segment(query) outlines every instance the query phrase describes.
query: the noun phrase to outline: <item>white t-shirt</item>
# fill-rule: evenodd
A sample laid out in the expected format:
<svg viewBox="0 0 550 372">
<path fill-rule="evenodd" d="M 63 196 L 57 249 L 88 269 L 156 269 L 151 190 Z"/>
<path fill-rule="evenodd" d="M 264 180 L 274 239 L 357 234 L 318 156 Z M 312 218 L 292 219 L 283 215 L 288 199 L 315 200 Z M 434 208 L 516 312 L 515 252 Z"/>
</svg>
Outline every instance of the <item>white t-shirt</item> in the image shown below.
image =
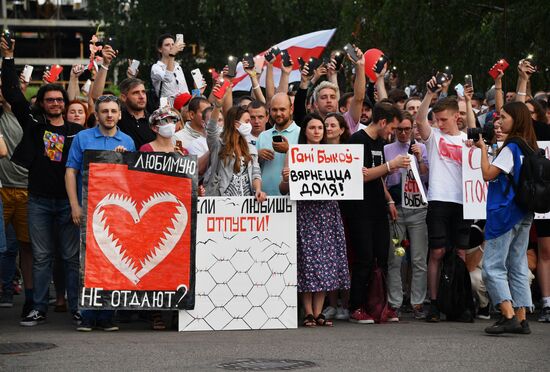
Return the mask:
<svg viewBox="0 0 550 372">
<path fill-rule="evenodd" d="M 192 141 L 190 145 L 187 149 L 188 150 L 190 154 L 195 155 L 198 157 L 200 157 L 210 150 L 208 148 L 206 137 L 201 136 Z"/>
<path fill-rule="evenodd" d="M 502 148 L 498 155 L 494 160 L 492 164 L 503 171 L 504 173 L 513 175 L 514 164 L 514 160 L 513 153 L 507 145 L 506 147 Z M 520 155 L 521 162 L 523 162 L 523 155 Z"/>
<path fill-rule="evenodd" d="M 463 193 L 462 176 L 462 148 L 467 135 L 463 132 L 455 136 L 447 135 L 437 128 L 432 127 L 429 137 L 425 143 L 428 155 L 428 161 L 430 165 L 429 180 L 428 201 L 437 201 L 450 202 L 462 204 Z"/>
</svg>

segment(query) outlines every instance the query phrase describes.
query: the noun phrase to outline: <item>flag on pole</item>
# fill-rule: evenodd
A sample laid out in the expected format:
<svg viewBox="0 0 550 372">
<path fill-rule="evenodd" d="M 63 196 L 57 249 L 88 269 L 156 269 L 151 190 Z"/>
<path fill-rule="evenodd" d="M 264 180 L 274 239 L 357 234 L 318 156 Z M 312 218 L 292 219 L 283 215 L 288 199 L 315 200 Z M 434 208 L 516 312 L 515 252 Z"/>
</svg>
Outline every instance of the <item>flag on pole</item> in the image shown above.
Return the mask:
<svg viewBox="0 0 550 372">
<path fill-rule="evenodd" d="M 300 80 L 300 75 L 298 58 L 300 57 L 306 62 L 310 57 L 319 58 L 323 52 L 326 46 L 334 34 L 337 29 L 328 29 L 297 36 L 274 45 L 281 50 L 287 49 L 293 62 L 293 69 L 289 77 L 289 83 L 295 82 Z M 251 87 L 250 79 L 248 79 L 241 62 L 238 63 L 236 76 L 233 81 L 233 91 L 249 91 Z M 279 54 L 273 64 L 273 75 L 276 87 L 277 86 L 281 75 L 281 55 Z M 261 74 L 260 81 L 260 85 L 265 88 L 265 73 Z M 255 57 L 264 56 L 269 49 L 260 53 Z M 264 61 L 263 72 L 265 72 L 265 66 L 267 62 Z"/>
</svg>

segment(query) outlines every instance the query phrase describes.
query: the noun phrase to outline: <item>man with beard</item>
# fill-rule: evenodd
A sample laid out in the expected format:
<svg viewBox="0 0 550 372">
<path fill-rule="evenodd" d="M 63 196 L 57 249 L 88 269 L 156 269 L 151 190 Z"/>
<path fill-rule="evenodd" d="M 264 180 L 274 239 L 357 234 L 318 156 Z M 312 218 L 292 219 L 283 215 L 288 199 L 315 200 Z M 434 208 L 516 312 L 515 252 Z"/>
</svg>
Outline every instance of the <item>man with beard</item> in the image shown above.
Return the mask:
<svg viewBox="0 0 550 372">
<path fill-rule="evenodd" d="M 122 118 L 118 123 L 118 127 L 126 134 L 132 138 L 135 144 L 136 148 L 140 148 L 144 144 L 154 141 L 156 137 L 155 133 L 150 128 L 148 120 L 148 115 L 145 110 L 147 103 L 147 98 L 144 83 L 142 80 L 135 78 L 127 78 L 119 84 L 121 94 L 120 98 L 124 105 L 121 111 Z"/>
<path fill-rule="evenodd" d="M 38 90 L 36 104 L 36 113 L 33 113 L 19 86 L 19 79 L 15 71 L 14 54 L 15 40 L 9 48 L 6 41 L 3 37 L 0 46 L 3 58 L 2 71 L 2 92 L 23 130 L 23 136 L 12 157 L 12 161 L 28 170 L 28 189 L 29 193 L 28 210 L 28 222 L 33 258 L 32 270 L 34 306 L 19 324 L 23 326 L 34 326 L 45 322 L 48 308 L 48 290 L 52 275 L 52 267 L 55 254 L 55 248 L 59 249 L 65 271 L 65 279 L 69 308 L 75 322 L 79 322 L 81 317 L 77 310 L 79 266 L 79 229 L 71 222 L 71 210 L 64 183 L 65 166 L 69 150 L 75 135 L 83 129 L 80 125 L 64 121 L 63 114 L 69 99 L 67 93 L 61 86 L 54 84 L 45 84 Z"/>
<path fill-rule="evenodd" d="M 292 120 L 293 106 L 289 97 L 286 93 L 276 93 L 271 100 L 270 111 L 271 117 L 274 123 L 274 127 L 264 131 L 259 135 L 256 145 L 259 159 L 262 170 L 262 181 L 263 189 L 269 196 L 280 195 L 279 186 L 281 178 L 281 173 L 284 166 L 285 158 L 287 152 L 290 144 L 297 144 L 300 131 L 300 127 Z"/>
</svg>

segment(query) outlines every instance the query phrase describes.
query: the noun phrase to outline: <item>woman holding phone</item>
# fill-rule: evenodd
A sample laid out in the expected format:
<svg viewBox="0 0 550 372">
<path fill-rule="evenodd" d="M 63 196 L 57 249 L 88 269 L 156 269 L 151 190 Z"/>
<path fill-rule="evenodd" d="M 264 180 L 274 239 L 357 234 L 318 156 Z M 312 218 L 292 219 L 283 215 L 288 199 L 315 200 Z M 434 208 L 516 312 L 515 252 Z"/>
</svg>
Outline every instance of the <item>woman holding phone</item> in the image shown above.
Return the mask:
<svg viewBox="0 0 550 372">
<path fill-rule="evenodd" d="M 518 102 L 504 104 L 500 113 L 499 123 L 502 131 L 507 137 L 492 163 L 489 163 L 487 148 L 481 137 L 474 144 L 482 150 L 481 167 L 484 180 L 489 182 L 487 198 L 487 217 L 485 229 L 485 246 L 482 275 L 493 304 L 500 306 L 501 318 L 494 324 L 486 328 L 485 332 L 490 334 L 513 333 L 529 334 L 530 330 L 526 318 L 526 308 L 532 308 L 532 302 L 528 276 L 529 271 L 526 253 L 529 239 L 529 232 L 534 214 L 524 211 L 516 202 L 514 189 L 510 184 L 510 177 L 518 184 L 524 154 L 517 142 L 523 142 L 534 151 L 538 149 L 529 111 L 525 104 Z"/>
<path fill-rule="evenodd" d="M 306 316 L 303 323 L 304 327 L 327 326 L 332 326 L 333 322 L 322 313 L 326 293 L 340 289 L 345 290 L 349 289 L 350 281 L 343 224 L 338 203 L 333 200 L 297 201 L 297 222 L 298 288 L 303 304 Z M 326 127 L 320 115 L 314 113 L 306 115 L 304 119 L 298 142 L 300 144 L 320 145 L 326 143 Z M 289 194 L 289 179 L 288 156 L 279 187 L 282 195 Z"/>
<path fill-rule="evenodd" d="M 235 106 L 229 109 L 224 117 L 224 125 L 222 134 L 220 136 L 217 122 L 219 117 L 224 97 L 226 92 L 218 93 L 220 88 L 219 83 L 214 89 L 213 96 L 215 100 L 214 108 L 206 127 L 207 135 L 207 143 L 210 153 L 210 164 L 212 173 L 205 193 L 210 196 L 255 196 L 257 201 L 261 203 L 266 200 L 266 193 L 262 191 L 261 170 L 258 161 L 258 154 L 255 146 L 251 145 L 248 141 L 252 127 L 250 123 L 250 116 L 247 111 L 239 106 Z"/>
</svg>

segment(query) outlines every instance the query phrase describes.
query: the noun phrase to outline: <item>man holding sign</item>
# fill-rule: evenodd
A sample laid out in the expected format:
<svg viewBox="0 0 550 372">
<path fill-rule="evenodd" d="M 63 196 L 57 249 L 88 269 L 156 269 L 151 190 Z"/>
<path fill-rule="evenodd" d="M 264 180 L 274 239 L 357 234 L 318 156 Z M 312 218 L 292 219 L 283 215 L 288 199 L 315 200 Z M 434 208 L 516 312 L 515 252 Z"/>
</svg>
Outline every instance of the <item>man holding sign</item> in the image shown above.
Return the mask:
<svg viewBox="0 0 550 372">
<path fill-rule="evenodd" d="M 398 171 L 393 171 L 386 179 L 387 188 L 396 204 L 398 216 L 395 222 L 396 237 L 400 242 L 408 236 L 410 241 L 412 272 L 412 276 L 410 300 L 414 310 L 415 319 L 424 319 L 423 303 L 426 294 L 427 280 L 427 264 L 426 260 L 428 248 L 428 241 L 426 220 L 427 206 L 423 199 L 420 189 L 424 187 L 428 175 L 427 154 L 425 144 L 416 143 L 412 136 L 412 127 L 413 119 L 410 113 L 404 112 L 402 121 L 396 127 L 396 142 L 384 146 L 384 157 L 390 161 L 400 155 L 413 154 L 414 163 L 410 163 L 419 169 L 421 180 L 416 180 L 412 169 L 402 169 Z M 389 303 L 393 310 L 401 307 L 403 299 L 403 293 L 401 275 L 401 267 L 402 257 L 393 254 L 394 245 L 390 244 L 388 272 L 388 287 Z"/>
<path fill-rule="evenodd" d="M 355 133 L 350 139 L 350 144 L 363 144 L 364 148 L 363 189 L 363 200 L 347 201 L 343 203 L 343 208 L 349 229 L 349 235 L 355 259 L 352 266 L 352 277 L 350 295 L 351 322 L 366 324 L 372 324 L 375 320 L 365 311 L 367 283 L 375 264 L 383 270 L 387 271 L 388 252 L 387 245 L 390 238 L 389 234 L 388 205 L 394 220 L 397 213 L 392 199 L 385 189 L 383 178 L 393 170 L 400 168 L 407 168 L 410 163 L 410 157 L 400 155 L 388 162 L 384 162 L 384 142 L 394 130 L 401 120 L 401 112 L 389 102 L 383 102 L 375 105 L 373 112 L 373 122 L 366 128 Z"/>
</svg>

